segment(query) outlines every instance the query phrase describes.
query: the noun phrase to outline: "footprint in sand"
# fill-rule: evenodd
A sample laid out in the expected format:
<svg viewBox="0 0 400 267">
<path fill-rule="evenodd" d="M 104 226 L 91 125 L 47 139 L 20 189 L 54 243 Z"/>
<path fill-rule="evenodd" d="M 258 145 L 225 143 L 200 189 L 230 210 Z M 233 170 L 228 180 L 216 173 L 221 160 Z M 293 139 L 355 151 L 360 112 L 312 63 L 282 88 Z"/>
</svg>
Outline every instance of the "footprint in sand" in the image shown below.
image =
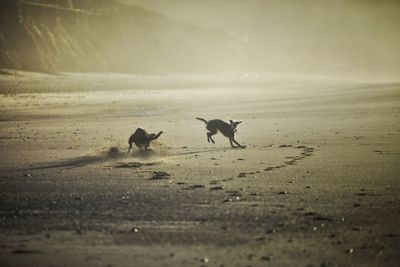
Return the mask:
<svg viewBox="0 0 400 267">
<path fill-rule="evenodd" d="M 200 184 L 196 184 L 191 186 L 190 185 L 190 189 L 198 189 L 206 187 L 205 186 Z"/>
<path fill-rule="evenodd" d="M 169 179 L 170 175 L 169 173 L 161 171 L 154 171 L 152 177 L 149 179 L 152 180 Z"/>
<path fill-rule="evenodd" d="M 213 191 L 223 190 L 223 187 L 221 186 L 213 186 L 215 187 L 209 187 L 211 188 L 208 190 Z"/>
<path fill-rule="evenodd" d="M 118 162 L 114 164 L 114 168 L 139 168 L 147 166 L 153 166 L 158 164 L 154 162 L 147 163 L 137 162 L 136 162 Z"/>
</svg>

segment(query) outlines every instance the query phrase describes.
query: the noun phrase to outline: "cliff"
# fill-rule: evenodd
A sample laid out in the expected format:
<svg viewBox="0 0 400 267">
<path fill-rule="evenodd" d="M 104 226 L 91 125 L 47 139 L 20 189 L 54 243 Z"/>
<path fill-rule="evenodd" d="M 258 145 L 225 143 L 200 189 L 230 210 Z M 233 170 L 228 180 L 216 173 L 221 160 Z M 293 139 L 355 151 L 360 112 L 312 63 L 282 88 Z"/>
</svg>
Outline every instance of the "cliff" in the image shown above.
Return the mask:
<svg viewBox="0 0 400 267">
<path fill-rule="evenodd" d="M 104 71 L 113 72 L 145 73 L 152 72 L 177 72 L 230 70 L 242 62 L 242 50 L 240 41 L 222 30 L 211 30 L 170 18 L 149 10 L 134 6 L 127 6 L 120 3 L 108 0 L 40 0 L 32 1 L 0 0 L 0 68 L 8 68 L 48 72 L 100 72 Z"/>
</svg>

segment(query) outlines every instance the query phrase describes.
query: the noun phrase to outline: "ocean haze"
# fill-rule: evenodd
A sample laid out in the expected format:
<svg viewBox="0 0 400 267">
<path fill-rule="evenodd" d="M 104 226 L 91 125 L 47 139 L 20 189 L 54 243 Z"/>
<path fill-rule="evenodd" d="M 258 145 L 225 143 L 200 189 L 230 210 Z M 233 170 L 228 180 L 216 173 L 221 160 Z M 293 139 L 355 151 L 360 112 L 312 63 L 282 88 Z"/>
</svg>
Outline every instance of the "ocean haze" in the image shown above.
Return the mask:
<svg viewBox="0 0 400 267">
<path fill-rule="evenodd" d="M 237 37 L 245 44 L 250 68 L 313 73 L 317 72 L 356 74 L 380 74 L 389 73 L 397 75 L 400 68 L 400 55 L 398 51 L 400 44 L 400 1 L 318 1 L 314 0 L 302 1 L 263 1 L 259 0 L 243 1 L 233 1 L 223 0 L 213 1 L 177 0 L 169 1 L 155 0 L 151 1 L 139 0 L 119 0 L 122 2 L 136 5 L 151 9 L 171 17 L 178 18 L 205 27 L 222 29 Z"/>
<path fill-rule="evenodd" d="M 400 4 L 396 1 L 276 1 L 192 1 L 173 0 L 169 1 L 119 0 L 42 0 L 22 1 L 0 0 L 0 68 L 48 72 L 113 72 L 141 74 L 190 73 L 238 73 L 242 75 L 248 73 L 288 73 L 292 74 L 379 77 L 398 77 L 400 66 Z"/>
</svg>

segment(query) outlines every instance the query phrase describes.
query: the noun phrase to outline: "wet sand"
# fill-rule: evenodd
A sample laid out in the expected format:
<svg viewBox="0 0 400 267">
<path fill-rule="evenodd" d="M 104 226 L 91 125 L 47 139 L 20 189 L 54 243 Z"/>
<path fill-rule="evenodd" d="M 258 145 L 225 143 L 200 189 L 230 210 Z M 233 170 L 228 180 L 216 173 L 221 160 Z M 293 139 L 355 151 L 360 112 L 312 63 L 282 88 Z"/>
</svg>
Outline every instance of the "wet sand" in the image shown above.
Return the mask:
<svg viewBox="0 0 400 267">
<path fill-rule="evenodd" d="M 1 146 L 0 165 L 0 266 L 291 266 L 399 266 L 400 231 L 399 169 L 400 145 L 400 83 L 392 81 L 313 79 L 281 79 L 263 82 L 224 86 L 221 80 L 216 87 L 192 81 L 188 87 L 181 78 L 176 89 L 169 80 L 167 88 L 162 88 L 163 80 L 149 83 L 144 77 L 139 82 L 126 76 L 111 75 L 98 83 L 98 76 L 40 75 L 33 78 L 22 75 L 0 75 Z M 214 138 L 216 144 L 207 143 L 205 125 L 194 117 L 244 120 L 238 127 L 237 142 L 247 145 L 246 149 L 232 149 L 227 138 L 219 134 Z M 126 157 L 128 136 L 140 125 L 150 132 L 164 131 L 163 135 L 145 152 L 134 150 Z"/>
</svg>

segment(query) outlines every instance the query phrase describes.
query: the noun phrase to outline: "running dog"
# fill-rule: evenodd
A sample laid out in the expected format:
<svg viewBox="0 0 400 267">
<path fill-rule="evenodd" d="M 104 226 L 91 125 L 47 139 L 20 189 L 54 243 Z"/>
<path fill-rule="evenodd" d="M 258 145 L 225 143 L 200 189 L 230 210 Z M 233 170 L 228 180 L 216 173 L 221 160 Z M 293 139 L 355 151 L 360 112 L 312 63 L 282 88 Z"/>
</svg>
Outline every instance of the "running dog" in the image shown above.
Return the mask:
<svg viewBox="0 0 400 267">
<path fill-rule="evenodd" d="M 232 144 L 235 143 L 238 147 L 243 148 L 247 147 L 246 146 L 240 145 L 234 138 L 235 134 L 237 131 L 237 125 L 241 123 L 243 121 L 237 121 L 229 120 L 229 124 L 221 120 L 217 119 L 215 119 L 208 121 L 202 118 L 195 118 L 198 120 L 202 121 L 206 123 L 206 129 L 208 130 L 207 135 L 207 139 L 209 143 L 211 139 L 211 142 L 215 144 L 214 139 L 213 141 L 212 136 L 218 133 L 218 131 L 222 133 L 225 137 L 229 138 L 230 143 L 233 148 L 237 148 Z"/>
<path fill-rule="evenodd" d="M 136 143 L 134 144 L 141 150 L 147 150 L 150 145 L 150 142 L 157 139 L 163 132 L 161 131 L 157 134 L 152 133 L 152 134 L 147 133 L 143 128 L 137 128 L 135 132 L 131 135 L 128 142 L 129 144 L 129 148 L 127 154 L 129 153 L 132 147 L 132 143 Z"/>
</svg>

